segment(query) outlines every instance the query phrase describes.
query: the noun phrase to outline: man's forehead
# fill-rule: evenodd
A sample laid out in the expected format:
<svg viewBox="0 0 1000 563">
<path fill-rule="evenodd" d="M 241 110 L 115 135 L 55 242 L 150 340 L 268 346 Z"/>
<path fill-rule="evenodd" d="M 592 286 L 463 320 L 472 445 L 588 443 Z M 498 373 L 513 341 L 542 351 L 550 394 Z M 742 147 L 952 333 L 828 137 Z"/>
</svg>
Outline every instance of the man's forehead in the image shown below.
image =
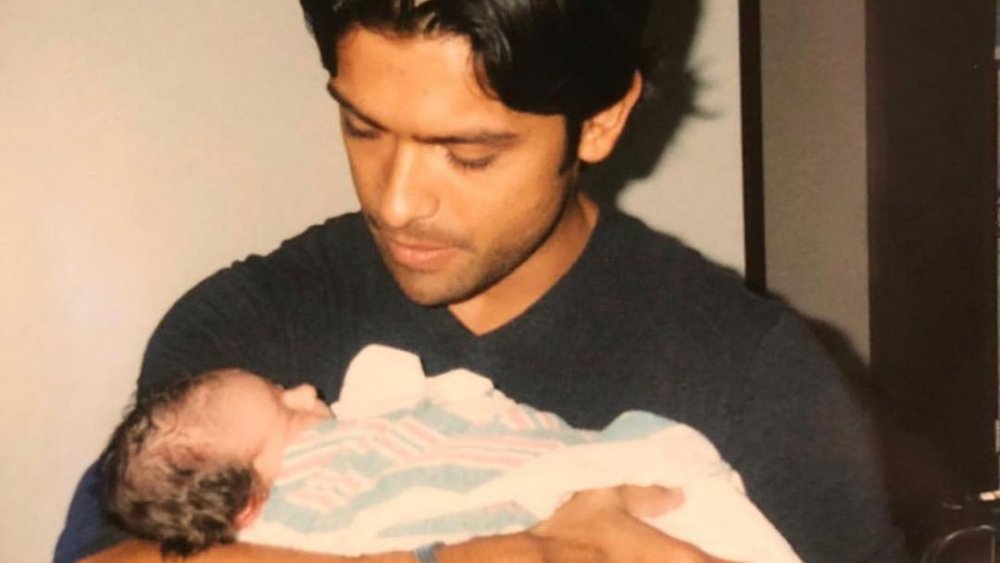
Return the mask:
<svg viewBox="0 0 1000 563">
<path fill-rule="evenodd" d="M 358 78 L 364 78 L 371 82 L 378 78 L 397 80 L 408 79 L 418 84 L 447 86 L 470 96 L 493 99 L 483 88 L 477 75 L 475 59 L 467 37 L 444 33 L 424 34 L 420 33 L 401 35 L 386 31 L 356 26 L 347 32 L 337 46 L 338 73 L 331 80 L 341 82 Z M 416 92 L 404 92 L 411 95 Z"/>
<path fill-rule="evenodd" d="M 328 88 L 332 96 L 346 109 L 370 124 L 389 129 L 432 135 L 451 135 L 459 132 L 470 133 L 476 130 L 506 132 L 519 116 L 494 96 L 483 90 L 476 75 L 467 41 L 456 36 L 398 37 L 361 28 L 351 32 L 338 47 L 338 72 L 330 80 Z"/>
</svg>

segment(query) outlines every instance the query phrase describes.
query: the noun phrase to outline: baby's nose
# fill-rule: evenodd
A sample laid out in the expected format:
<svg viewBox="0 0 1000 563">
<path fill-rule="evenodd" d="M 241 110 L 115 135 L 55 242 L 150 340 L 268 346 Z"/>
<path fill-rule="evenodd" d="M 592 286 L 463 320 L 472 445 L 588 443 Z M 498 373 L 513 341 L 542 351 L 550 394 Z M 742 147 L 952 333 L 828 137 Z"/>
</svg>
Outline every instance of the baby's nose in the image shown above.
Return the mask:
<svg viewBox="0 0 1000 563">
<path fill-rule="evenodd" d="M 283 399 L 286 405 L 290 408 L 298 410 L 307 410 L 312 408 L 317 400 L 317 391 L 314 386 L 307 384 L 301 384 L 294 387 L 287 389 L 283 392 Z"/>
</svg>

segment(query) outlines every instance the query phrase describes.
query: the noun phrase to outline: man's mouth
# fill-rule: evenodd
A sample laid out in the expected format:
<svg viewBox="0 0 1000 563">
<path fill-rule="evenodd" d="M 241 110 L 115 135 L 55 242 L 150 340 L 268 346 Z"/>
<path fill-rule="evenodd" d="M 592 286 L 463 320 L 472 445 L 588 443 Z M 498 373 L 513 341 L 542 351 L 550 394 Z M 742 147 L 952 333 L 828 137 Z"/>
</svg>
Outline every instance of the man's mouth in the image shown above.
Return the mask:
<svg viewBox="0 0 1000 563">
<path fill-rule="evenodd" d="M 452 257 L 457 253 L 457 249 L 452 246 L 425 243 L 420 241 L 404 241 L 386 237 L 385 242 L 390 254 L 395 262 L 409 269 L 419 271 L 431 271 L 443 268 Z"/>
</svg>

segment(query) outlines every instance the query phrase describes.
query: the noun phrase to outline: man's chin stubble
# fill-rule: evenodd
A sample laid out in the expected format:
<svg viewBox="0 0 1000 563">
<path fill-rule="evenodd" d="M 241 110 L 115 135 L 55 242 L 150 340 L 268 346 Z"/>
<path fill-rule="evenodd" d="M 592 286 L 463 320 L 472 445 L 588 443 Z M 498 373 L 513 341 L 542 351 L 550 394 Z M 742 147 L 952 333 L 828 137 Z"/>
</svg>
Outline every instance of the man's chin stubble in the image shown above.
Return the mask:
<svg viewBox="0 0 1000 563">
<path fill-rule="evenodd" d="M 493 268 L 489 269 L 487 275 L 477 276 L 481 279 L 456 280 L 449 284 L 447 280 L 440 281 L 439 288 L 420 289 L 421 281 L 407 278 L 419 278 L 422 274 L 390 262 L 391 258 L 383 252 L 382 257 L 400 289 L 410 300 L 419 305 L 426 307 L 434 307 L 449 306 L 463 303 L 483 294 L 503 279 L 517 266 L 518 262 L 511 266 Z"/>
</svg>

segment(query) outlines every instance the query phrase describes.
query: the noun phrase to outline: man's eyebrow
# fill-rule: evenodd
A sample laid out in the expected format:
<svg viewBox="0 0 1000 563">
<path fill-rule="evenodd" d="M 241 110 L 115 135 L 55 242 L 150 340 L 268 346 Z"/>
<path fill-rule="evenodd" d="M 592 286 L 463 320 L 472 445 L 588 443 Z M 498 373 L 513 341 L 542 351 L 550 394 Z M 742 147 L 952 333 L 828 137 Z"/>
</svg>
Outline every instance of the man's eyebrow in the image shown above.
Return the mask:
<svg viewBox="0 0 1000 563">
<path fill-rule="evenodd" d="M 520 138 L 517 133 L 505 131 L 477 130 L 472 132 L 449 135 L 414 136 L 414 139 L 422 143 L 447 145 L 464 144 L 474 144 L 501 145 L 510 144 Z M 383 132 L 388 129 L 375 119 L 362 112 L 332 85 L 332 83 L 328 83 L 327 88 L 328 92 L 340 105 L 366 124 Z"/>
<path fill-rule="evenodd" d="M 480 130 L 467 133 L 453 135 L 433 136 L 413 136 L 417 141 L 429 144 L 449 145 L 464 144 L 507 145 L 517 140 L 519 135 L 513 132 Z"/>
<path fill-rule="evenodd" d="M 345 108 L 366 124 L 382 131 L 388 130 L 381 123 L 360 111 L 355 105 L 348 100 L 339 92 L 335 88 L 332 83 L 328 82 L 327 86 L 327 90 L 331 97 L 333 97 L 341 107 Z"/>
</svg>

